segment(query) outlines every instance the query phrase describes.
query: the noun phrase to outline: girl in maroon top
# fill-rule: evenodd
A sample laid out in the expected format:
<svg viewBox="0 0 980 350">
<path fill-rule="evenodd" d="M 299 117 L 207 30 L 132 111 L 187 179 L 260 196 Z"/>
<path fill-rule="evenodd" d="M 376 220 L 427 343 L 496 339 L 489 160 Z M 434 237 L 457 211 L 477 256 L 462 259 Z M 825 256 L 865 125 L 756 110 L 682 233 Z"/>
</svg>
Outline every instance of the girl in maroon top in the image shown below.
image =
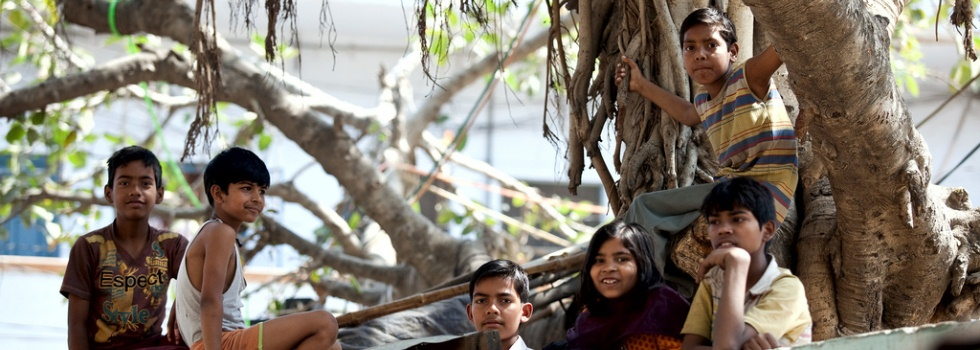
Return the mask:
<svg viewBox="0 0 980 350">
<path fill-rule="evenodd" d="M 581 284 L 579 297 L 585 308 L 567 334 L 569 349 L 580 349 L 619 348 L 624 349 L 680 349 L 680 331 L 690 306 L 689 302 L 674 290 L 665 284 L 652 259 L 653 255 L 650 238 L 641 226 L 617 220 L 598 229 L 589 244 L 586 260 L 581 273 Z"/>
</svg>

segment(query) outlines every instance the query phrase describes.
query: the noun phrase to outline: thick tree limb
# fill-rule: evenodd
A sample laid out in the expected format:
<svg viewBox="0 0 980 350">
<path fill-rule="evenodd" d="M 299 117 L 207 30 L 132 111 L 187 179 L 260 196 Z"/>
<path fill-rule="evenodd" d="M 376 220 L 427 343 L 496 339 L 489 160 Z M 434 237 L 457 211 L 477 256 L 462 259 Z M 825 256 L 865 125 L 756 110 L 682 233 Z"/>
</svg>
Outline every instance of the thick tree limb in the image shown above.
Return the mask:
<svg viewBox="0 0 980 350">
<path fill-rule="evenodd" d="M 298 253 L 308 256 L 313 260 L 313 265 L 320 266 L 329 266 L 341 273 L 354 275 L 389 284 L 397 288 L 403 288 L 410 287 L 413 282 L 411 276 L 415 275 L 413 267 L 402 265 L 391 266 L 379 264 L 371 261 L 350 256 L 324 248 L 299 236 L 273 219 L 267 216 L 262 216 L 263 229 L 269 232 L 269 243 L 274 244 L 286 244 L 296 249 Z"/>
<path fill-rule="evenodd" d="M 95 194 L 83 194 L 72 191 L 52 190 L 41 188 L 39 189 L 33 189 L 25 192 L 22 199 L 14 203 L 15 207 L 7 217 L 0 219 L 0 224 L 4 224 L 21 213 L 35 203 L 47 200 L 58 202 L 68 202 L 73 203 L 76 210 L 97 206 L 110 207 L 111 205 L 102 197 Z M 202 219 L 210 212 L 210 208 L 193 209 L 176 208 L 164 205 L 156 205 L 153 210 L 153 214 L 170 218 L 181 219 Z"/>
<path fill-rule="evenodd" d="M 837 229 L 840 239 L 841 269 L 836 290 L 841 327 L 845 334 L 921 324 L 929 321 L 949 284 L 949 275 L 941 272 L 952 263 L 953 255 L 949 226 L 937 212 L 936 204 L 925 195 L 928 185 L 931 162 L 923 141 L 912 125 L 908 111 L 894 81 L 889 62 L 889 30 L 904 2 L 873 1 L 867 8 L 862 2 L 840 1 L 745 0 L 760 23 L 767 25 L 771 38 L 787 67 L 791 84 L 800 102 L 801 112 L 813 120 L 809 132 L 814 141 L 814 152 L 826 166 L 837 209 Z"/>
<path fill-rule="evenodd" d="M 113 90 L 143 81 L 165 81 L 187 87 L 193 87 L 193 79 L 190 74 L 191 63 L 172 53 L 163 53 L 143 52 L 111 61 L 103 65 L 81 73 L 46 80 L 40 84 L 19 89 L 0 95 L 0 116 L 9 118 L 27 111 L 43 109 L 47 105 L 108 90 Z"/>
</svg>

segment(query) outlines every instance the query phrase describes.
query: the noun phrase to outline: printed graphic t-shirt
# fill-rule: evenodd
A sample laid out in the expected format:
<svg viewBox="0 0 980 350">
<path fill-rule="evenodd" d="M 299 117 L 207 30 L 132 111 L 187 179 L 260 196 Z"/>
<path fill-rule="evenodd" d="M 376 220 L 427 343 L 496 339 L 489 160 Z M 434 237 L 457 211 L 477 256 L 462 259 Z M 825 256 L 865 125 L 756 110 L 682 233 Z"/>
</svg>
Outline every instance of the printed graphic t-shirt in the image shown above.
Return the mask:
<svg viewBox="0 0 980 350">
<path fill-rule="evenodd" d="M 108 226 L 89 233 L 79 238 L 72 248 L 60 292 L 64 296 L 74 295 L 89 302 L 88 338 L 93 349 L 127 349 L 139 346 L 151 346 L 162 340 L 162 324 L 165 314 L 168 287 L 171 279 L 177 275 L 179 264 L 188 244 L 188 240 L 179 234 L 163 231 L 150 227 L 147 243 L 138 256 L 131 256 L 122 249 L 118 249 L 115 240 L 115 222 Z"/>
</svg>

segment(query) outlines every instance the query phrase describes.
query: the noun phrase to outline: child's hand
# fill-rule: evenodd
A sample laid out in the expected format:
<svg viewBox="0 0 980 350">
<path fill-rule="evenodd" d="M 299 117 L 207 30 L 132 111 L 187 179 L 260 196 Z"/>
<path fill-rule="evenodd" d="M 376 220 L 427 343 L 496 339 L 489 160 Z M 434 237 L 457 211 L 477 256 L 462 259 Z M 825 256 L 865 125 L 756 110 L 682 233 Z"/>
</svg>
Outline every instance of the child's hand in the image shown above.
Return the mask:
<svg viewBox="0 0 980 350">
<path fill-rule="evenodd" d="M 175 320 L 175 312 L 172 311 L 167 323 L 167 333 L 166 338 L 171 344 L 175 344 L 179 345 L 183 344 L 179 330 L 177 322 Z M 175 306 L 171 308 L 174 310 Z"/>
<path fill-rule="evenodd" d="M 744 249 L 732 246 L 723 246 L 715 249 L 706 257 L 701 262 L 696 282 L 700 283 L 711 268 L 717 266 L 723 270 L 733 267 L 742 267 L 747 268 L 751 260 L 749 253 Z"/>
<path fill-rule="evenodd" d="M 637 91 L 639 88 L 640 82 L 643 77 L 641 72 L 635 62 L 625 56 L 621 56 L 622 62 L 617 64 L 617 71 L 615 79 L 616 84 L 619 85 L 623 79 L 627 79 L 629 84 L 628 88 L 630 92 Z M 627 77 L 627 66 L 628 66 L 630 70 Z"/>
<path fill-rule="evenodd" d="M 772 349 L 780 347 L 775 337 L 771 333 L 765 332 L 767 333 L 758 334 L 754 337 L 749 339 L 742 347 L 743 350 L 753 350 Z"/>
</svg>

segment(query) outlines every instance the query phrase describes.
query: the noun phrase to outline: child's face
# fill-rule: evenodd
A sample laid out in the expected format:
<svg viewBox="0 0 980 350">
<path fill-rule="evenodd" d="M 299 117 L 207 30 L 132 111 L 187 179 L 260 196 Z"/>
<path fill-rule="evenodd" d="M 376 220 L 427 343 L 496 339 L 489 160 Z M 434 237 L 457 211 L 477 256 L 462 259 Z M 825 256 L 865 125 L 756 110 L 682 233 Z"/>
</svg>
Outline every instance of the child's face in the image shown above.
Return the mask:
<svg viewBox="0 0 980 350">
<path fill-rule="evenodd" d="M 532 305 L 528 303 L 522 303 L 519 295 L 514 286 L 512 279 L 500 277 L 489 277 L 477 282 L 474 287 L 471 303 L 467 305 L 467 316 L 478 331 L 497 330 L 503 343 L 510 344 L 517 339 L 520 324 L 529 320 L 532 312 Z"/>
<path fill-rule="evenodd" d="M 620 239 L 614 237 L 605 241 L 601 246 L 595 258 L 595 262 L 590 269 L 590 276 L 597 291 L 607 299 L 614 299 L 625 295 L 631 291 L 637 282 L 637 268 L 635 256 L 625 247 Z"/>
<path fill-rule="evenodd" d="M 750 210 L 741 206 L 735 206 L 731 211 L 720 211 L 707 216 L 709 238 L 713 249 L 728 247 L 737 247 L 745 250 L 751 254 L 764 254 L 764 246 L 773 236 L 775 229 L 775 223 L 770 221 L 760 226 L 758 221 Z"/>
<path fill-rule="evenodd" d="M 146 219 L 156 204 L 161 203 L 164 193 L 163 187 L 157 189 L 155 174 L 152 167 L 144 165 L 142 161 L 133 161 L 117 167 L 111 185 L 104 186 L 104 194 L 108 202 L 115 208 L 117 219 L 136 221 Z"/>
<path fill-rule="evenodd" d="M 724 80 L 732 63 L 737 59 L 738 46 L 735 42 L 729 47 L 716 27 L 705 24 L 699 24 L 690 28 L 684 34 L 682 45 L 684 67 L 689 76 L 696 82 L 707 87 L 715 86 L 720 87 L 724 85 Z"/>
<path fill-rule="evenodd" d="M 267 187 L 248 181 L 243 181 L 229 184 L 227 193 L 223 193 L 217 185 L 212 186 L 218 190 L 212 193 L 215 201 L 215 210 L 242 222 L 253 222 L 257 220 L 264 209 L 265 194 Z"/>
</svg>

